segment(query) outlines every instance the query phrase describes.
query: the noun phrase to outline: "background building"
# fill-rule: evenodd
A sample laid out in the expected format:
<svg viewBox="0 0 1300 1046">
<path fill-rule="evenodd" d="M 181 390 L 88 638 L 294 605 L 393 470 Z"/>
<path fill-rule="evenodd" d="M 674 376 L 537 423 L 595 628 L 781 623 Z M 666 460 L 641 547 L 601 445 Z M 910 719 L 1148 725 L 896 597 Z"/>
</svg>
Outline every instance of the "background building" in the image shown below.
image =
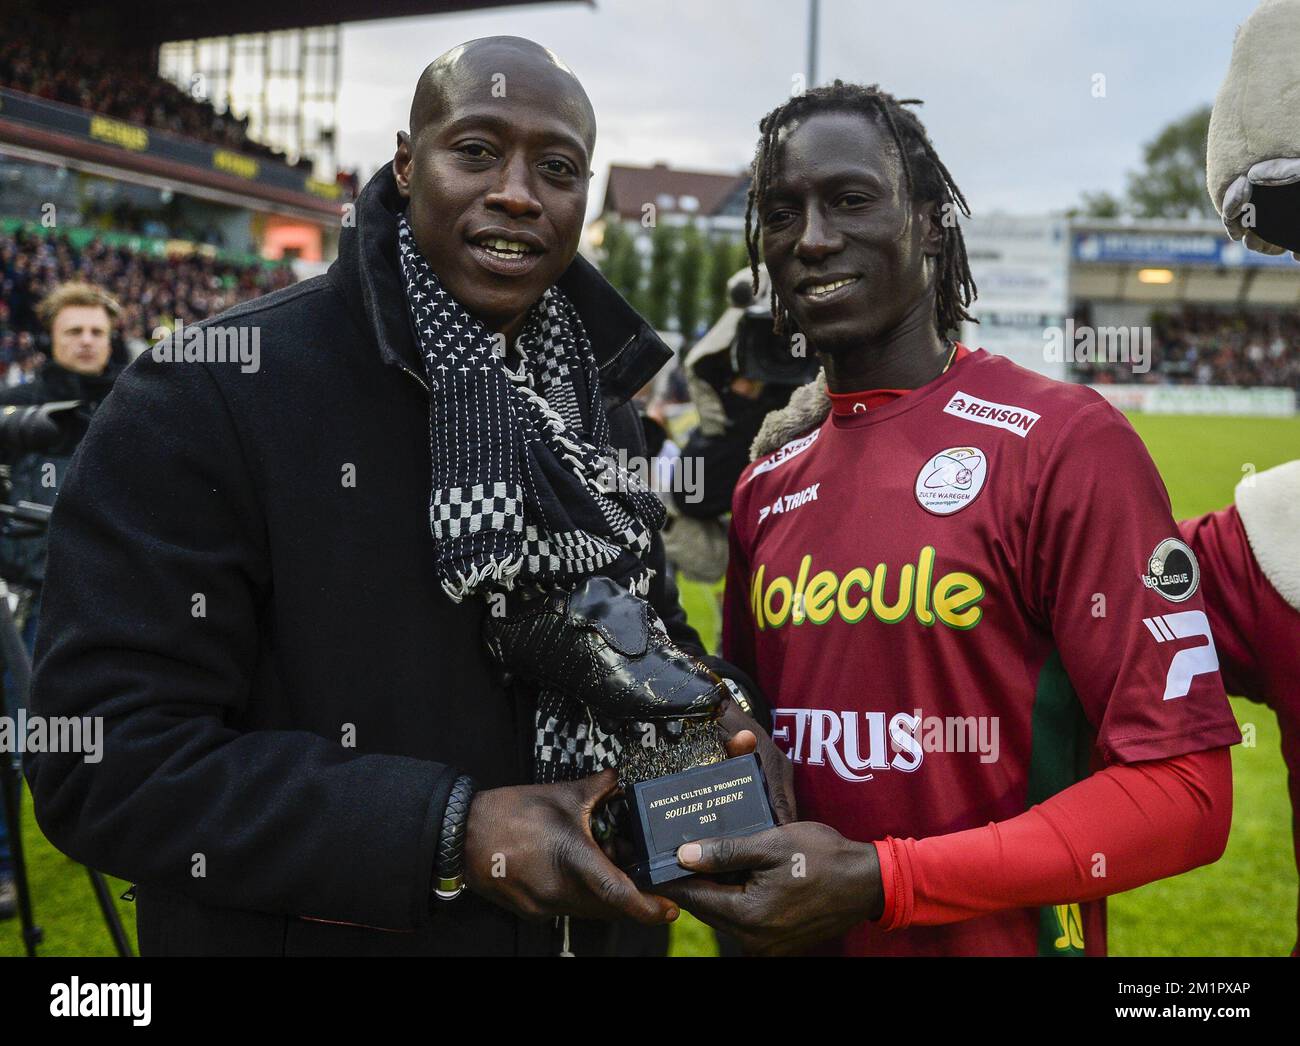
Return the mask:
<svg viewBox="0 0 1300 1046">
<path fill-rule="evenodd" d="M 724 308 L 726 278 L 748 263 L 743 244 L 748 173 L 727 173 L 679 170 L 660 162 L 648 167 L 611 164 L 599 218 L 587 227 L 586 248 L 597 256 L 612 283 L 650 319 L 674 348 L 689 345 L 710 326 Z"/>
<path fill-rule="evenodd" d="M 1091 383 L 1122 407 L 1145 411 L 1230 414 L 1294 414 L 1300 377 L 1300 268 L 1289 254 L 1271 256 L 1253 252 L 1227 238 L 1219 222 L 1201 219 L 1107 219 L 992 215 L 964 225 L 971 267 L 980 292 L 973 311 L 980 323 L 965 325 L 964 341 L 1007 356 L 1053 378 Z"/>
</svg>

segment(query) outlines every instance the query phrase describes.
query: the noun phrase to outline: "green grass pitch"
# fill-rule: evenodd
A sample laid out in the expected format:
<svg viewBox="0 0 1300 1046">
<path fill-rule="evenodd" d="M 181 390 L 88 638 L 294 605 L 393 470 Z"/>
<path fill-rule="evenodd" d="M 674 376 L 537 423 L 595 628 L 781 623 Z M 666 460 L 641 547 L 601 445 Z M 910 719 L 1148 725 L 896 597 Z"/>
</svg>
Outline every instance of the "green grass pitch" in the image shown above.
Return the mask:
<svg viewBox="0 0 1300 1046">
<path fill-rule="evenodd" d="M 1295 939 L 1296 871 L 1292 861 L 1291 822 L 1276 719 L 1268 709 L 1241 699 L 1233 699 L 1239 723 L 1254 727 L 1254 746 L 1234 748 L 1235 793 L 1233 827 L 1227 853 L 1217 864 L 1119 896 L 1110 902 L 1110 947 L 1115 955 L 1285 955 Z M 1300 418 L 1272 419 L 1157 416 L 1133 416 L 1133 423 L 1147 444 L 1169 488 L 1175 515 L 1180 518 L 1216 509 L 1230 502 L 1234 486 L 1250 468 L 1261 470 L 1300 456 Z M 38 920 L 46 932 L 42 955 L 108 955 L 113 953 L 83 870 L 49 846 L 34 824 L 28 797 L 24 828 Z M 682 602 L 708 642 L 716 643 L 718 624 L 716 591 L 684 583 Z M 673 931 L 673 955 L 705 955 L 717 953 L 710 930 L 685 915 Z M 0 923 L 0 955 L 21 955 L 18 925 L 16 920 Z M 134 940 L 134 906 L 117 903 Z M 127 884 L 109 881 L 119 895 Z"/>
</svg>

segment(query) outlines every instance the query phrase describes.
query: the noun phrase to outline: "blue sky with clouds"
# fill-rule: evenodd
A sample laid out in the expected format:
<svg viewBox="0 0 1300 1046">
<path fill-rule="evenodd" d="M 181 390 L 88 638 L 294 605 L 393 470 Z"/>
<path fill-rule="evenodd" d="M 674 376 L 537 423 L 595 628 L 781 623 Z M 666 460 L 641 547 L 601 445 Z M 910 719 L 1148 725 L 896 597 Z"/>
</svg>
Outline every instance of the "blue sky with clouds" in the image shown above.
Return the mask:
<svg viewBox="0 0 1300 1046">
<path fill-rule="evenodd" d="M 925 99 L 922 114 L 937 148 L 977 212 L 1042 213 L 1071 206 L 1085 189 L 1122 190 L 1125 172 L 1140 164 L 1141 145 L 1167 122 L 1212 99 L 1229 61 L 1234 30 L 1256 6 L 1252 0 L 821 0 L 820 78 L 878 82 L 898 95 Z M 652 163 L 707 170 L 740 170 L 751 157 L 759 116 L 788 95 L 806 62 L 807 0 L 598 0 L 594 5 L 561 2 L 475 14 L 353 24 L 345 27 L 339 122 L 341 161 L 367 175 L 392 154 L 395 130 L 404 128 L 413 85 L 426 62 L 458 42 L 488 34 L 529 36 L 553 49 L 575 69 L 593 100 L 600 127 L 591 204 L 598 203 L 610 162 Z M 1093 76 L 1105 75 L 1105 98 L 1093 97 Z"/>
</svg>

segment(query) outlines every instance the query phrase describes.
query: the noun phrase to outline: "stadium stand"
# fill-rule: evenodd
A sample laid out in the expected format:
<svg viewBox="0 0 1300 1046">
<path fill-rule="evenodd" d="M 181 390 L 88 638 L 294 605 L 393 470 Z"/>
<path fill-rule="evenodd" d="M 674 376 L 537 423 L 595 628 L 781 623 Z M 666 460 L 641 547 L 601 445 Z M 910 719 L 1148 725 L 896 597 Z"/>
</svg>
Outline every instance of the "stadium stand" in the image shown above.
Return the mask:
<svg viewBox="0 0 1300 1046">
<path fill-rule="evenodd" d="M 1091 383 L 1131 383 L 1286 387 L 1300 390 L 1300 315 L 1286 312 L 1227 311 L 1189 304 L 1173 311 L 1156 311 L 1151 315 L 1152 357 L 1150 372 L 1136 373 L 1125 363 L 1078 363 L 1076 379 Z M 1086 307 L 1075 321 L 1080 324 L 1089 323 Z"/>
<path fill-rule="evenodd" d="M 152 342 L 152 332 L 160 326 L 171 327 L 178 318 L 188 323 L 197 322 L 242 301 L 296 282 L 292 269 L 286 265 L 224 259 L 217 255 L 195 252 L 183 255 L 148 253 L 96 237 L 78 247 L 67 235 L 45 235 L 21 229 L 0 235 L 0 384 L 30 374 L 46 344 L 46 336 L 34 310 L 46 293 L 58 283 L 74 278 L 88 281 L 110 292 L 123 307 L 116 329 L 128 351 L 139 352 Z"/>
<path fill-rule="evenodd" d="M 6 33 L 0 41 L 0 86 L 156 129 L 171 132 L 235 151 L 287 163 L 285 154 L 248 137 L 247 118 L 239 119 L 232 114 L 218 112 L 209 101 L 193 98 L 180 88 L 148 70 L 154 67 L 147 47 L 134 52 L 96 47 L 83 36 L 63 33 L 56 19 L 36 12 L 26 11 L 6 16 Z M 311 160 L 302 157 L 295 166 L 310 171 Z"/>
</svg>

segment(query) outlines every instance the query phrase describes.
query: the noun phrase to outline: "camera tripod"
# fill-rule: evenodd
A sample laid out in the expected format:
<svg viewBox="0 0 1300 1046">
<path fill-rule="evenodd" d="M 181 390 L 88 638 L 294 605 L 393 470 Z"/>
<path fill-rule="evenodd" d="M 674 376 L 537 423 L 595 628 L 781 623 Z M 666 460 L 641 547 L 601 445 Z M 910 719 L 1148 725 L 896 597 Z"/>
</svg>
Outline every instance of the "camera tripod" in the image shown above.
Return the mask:
<svg viewBox="0 0 1300 1046">
<path fill-rule="evenodd" d="M 21 744 L 16 744 L 8 759 L 0 759 L 0 780 L 3 784 L 4 816 L 8 826 L 23 943 L 27 956 L 34 957 L 43 937 L 43 929 L 34 923 L 31 889 L 26 870 L 21 833 L 22 764 Z M 11 588 L 0 578 L 0 677 L 7 667 L 13 684 L 11 693 L 5 688 L 2 712 L 6 714 L 27 706 L 31 682 L 31 661 L 16 622 L 10 602 Z M 21 501 L 16 505 L 0 503 L 0 518 L 5 536 L 13 538 L 33 537 L 45 531 L 51 508 L 34 502 Z M 92 888 L 117 954 L 126 957 L 133 953 L 107 883 L 100 872 L 87 868 Z"/>
</svg>

